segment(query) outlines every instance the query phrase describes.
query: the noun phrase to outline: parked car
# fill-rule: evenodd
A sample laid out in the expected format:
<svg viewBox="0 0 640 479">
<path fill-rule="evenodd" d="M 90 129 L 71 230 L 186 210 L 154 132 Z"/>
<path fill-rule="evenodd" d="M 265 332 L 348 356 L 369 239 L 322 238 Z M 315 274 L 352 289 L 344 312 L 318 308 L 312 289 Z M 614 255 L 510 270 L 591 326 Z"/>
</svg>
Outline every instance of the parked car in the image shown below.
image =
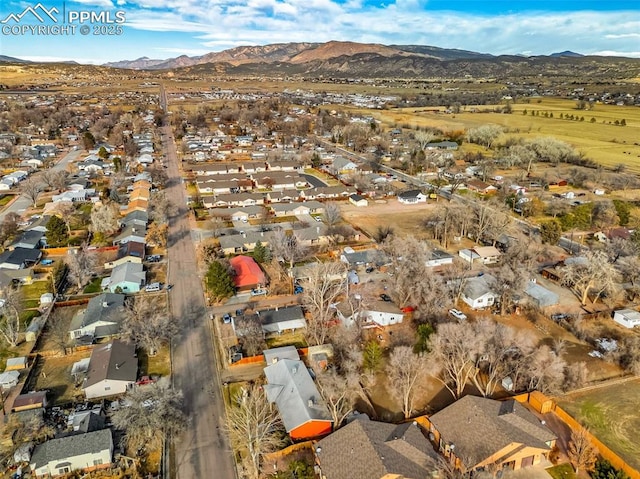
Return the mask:
<svg viewBox="0 0 640 479">
<path fill-rule="evenodd" d="M 315 221 L 320 222 L 322 222 L 322 217 L 318 216 L 316 216 L 314 217 Z"/>
<path fill-rule="evenodd" d="M 294 288 L 294 294 L 300 294 L 304 292 L 304 288 L 302 286 L 298 285 L 297 284 Z"/>
<path fill-rule="evenodd" d="M 366 273 L 371 273 L 376 269 L 373 267 L 367 267 L 365 270 Z"/>
<path fill-rule="evenodd" d="M 380 294 L 380 299 L 386 302 L 391 302 L 392 300 L 390 296 L 384 293 L 382 294 Z"/>
<path fill-rule="evenodd" d="M 161 290 L 161 284 L 158 282 L 153 282 L 155 283 L 151 283 L 145 286 L 145 291 L 148 292 L 156 292 Z"/>
<path fill-rule="evenodd" d="M 231 315 L 229 313 L 225 313 L 222 318 L 224 324 L 230 324 L 232 319 Z"/>
<path fill-rule="evenodd" d="M 449 312 L 450 315 L 459 320 L 463 321 L 467 319 L 467 316 L 462 312 L 456 309 L 450 309 Z"/>
<path fill-rule="evenodd" d="M 173 284 L 169 284 L 166 286 L 166 290 L 169 291 L 173 288 Z"/>
<path fill-rule="evenodd" d="M 267 295 L 268 293 L 269 292 L 265 289 L 252 289 L 251 292 L 251 296 Z"/>
<path fill-rule="evenodd" d="M 54 260 L 50 259 L 45 259 L 41 260 L 40 264 L 44 266 L 50 265 L 54 263 Z"/>
</svg>

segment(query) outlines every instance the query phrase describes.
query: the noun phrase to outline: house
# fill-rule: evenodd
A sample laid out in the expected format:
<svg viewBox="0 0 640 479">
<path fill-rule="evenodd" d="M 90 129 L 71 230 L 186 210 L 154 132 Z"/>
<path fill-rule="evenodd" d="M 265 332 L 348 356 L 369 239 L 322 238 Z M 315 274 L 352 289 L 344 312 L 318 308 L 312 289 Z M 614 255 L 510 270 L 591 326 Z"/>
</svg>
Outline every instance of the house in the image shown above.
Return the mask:
<svg viewBox="0 0 640 479">
<path fill-rule="evenodd" d="M 462 301 L 468 305 L 473 309 L 483 309 L 493 305 L 498 297 L 498 295 L 493 291 L 492 286 L 494 282 L 494 278 L 487 274 L 482 275 L 484 276 L 470 278 L 465 282 L 461 296 Z"/>
<path fill-rule="evenodd" d="M 283 424 L 287 432 L 293 440 L 299 440 L 313 438 L 329 434 L 332 430 L 332 420 L 328 409 L 321 397 L 307 368 L 300 359 L 280 359 L 264 368 L 267 384 L 263 386 L 268 400 L 276 405 Z"/>
<path fill-rule="evenodd" d="M 308 201 L 310 202 L 290 203 L 278 203 L 270 205 L 270 209 L 276 217 L 308 215 L 312 213 L 324 213 L 324 208 L 323 204 L 316 201 Z"/>
<path fill-rule="evenodd" d="M 295 346 L 285 346 L 281 347 L 268 349 L 263 351 L 264 360 L 267 365 L 272 364 L 276 362 L 281 359 L 285 359 L 298 360 L 299 356 L 298 352 Z"/>
<path fill-rule="evenodd" d="M 45 232 L 34 230 L 28 230 L 21 233 L 19 237 L 13 242 L 9 249 L 21 248 L 30 249 L 37 249 L 44 245 L 46 242 Z"/>
<path fill-rule="evenodd" d="M 430 259 L 426 261 L 426 266 L 431 268 L 444 266 L 453 264 L 453 255 L 450 254 L 442 250 L 434 249 L 431 253 Z"/>
<path fill-rule="evenodd" d="M 369 249 L 357 251 L 350 247 L 345 247 L 340 257 L 340 261 L 352 267 L 362 266 L 362 265 L 366 266 L 374 264 L 378 266 L 385 264 L 386 260 L 384 253 L 375 249 Z"/>
<path fill-rule="evenodd" d="M 208 208 L 217 207 L 243 207 L 259 205 L 264 205 L 265 195 L 261 193 L 241 192 L 242 193 L 228 194 L 224 194 L 202 197 L 201 198 L 203 205 Z"/>
<path fill-rule="evenodd" d="M 264 333 L 281 333 L 285 331 L 292 330 L 302 329 L 306 328 L 306 319 L 300 305 L 278 308 L 271 310 L 258 311 L 257 314 Z"/>
<path fill-rule="evenodd" d="M 327 479 L 385 479 L 390 478 L 423 479 L 434 476 L 435 466 L 440 459 L 420 428 L 416 423 L 408 422 L 398 425 L 370 420 L 366 414 L 359 414 L 346 425 L 316 443 L 314 449 L 317 464 L 320 470 L 320 477 Z"/>
<path fill-rule="evenodd" d="M 368 201 L 365 197 L 358 194 L 353 194 L 348 197 L 350 203 L 358 207 L 364 207 L 368 206 Z"/>
<path fill-rule="evenodd" d="M 624 227 L 618 227 L 616 228 L 611 228 L 605 231 L 601 231 L 594 233 L 594 238 L 603 243 L 607 243 L 616 239 L 627 240 L 631 237 L 632 231 Z"/>
<path fill-rule="evenodd" d="M 305 190 L 304 194 L 307 199 L 337 199 L 346 198 L 350 195 L 356 193 L 356 188 L 344 186 L 342 185 L 335 186 L 317 187 L 307 190 Z"/>
<path fill-rule="evenodd" d="M 144 272 L 142 264 L 134 263 L 124 263 L 114 267 L 108 282 L 108 289 L 113 293 L 120 291 L 124 293 L 135 293 L 140 291 L 141 287 L 145 284 L 146 278 L 146 273 Z"/>
<path fill-rule="evenodd" d="M 42 256 L 42 251 L 30 248 L 17 247 L 11 250 L 7 250 L 0 254 L 0 269 L 16 270 L 23 269 L 34 265 L 39 261 Z"/>
<path fill-rule="evenodd" d="M 398 194 L 398 202 L 405 204 L 414 204 L 419 203 L 426 202 L 427 196 L 419 190 L 408 190 Z"/>
<path fill-rule="evenodd" d="M 538 307 L 543 308 L 559 304 L 559 295 L 547 289 L 533 281 L 529 281 L 524 291 L 526 295 L 530 297 L 530 301 Z"/>
<path fill-rule="evenodd" d="M 87 308 L 76 313 L 72 319 L 69 328 L 69 335 L 73 340 L 86 336 L 97 339 L 112 336 L 119 332 L 124 307 L 125 295 L 121 294 L 107 293 L 103 293 L 98 296 L 92 298 L 87 304 Z"/>
<path fill-rule="evenodd" d="M 138 360 L 135 353 L 135 344 L 113 339 L 111 342 L 95 347 L 92 352 L 87 372 L 82 387 L 84 393 L 87 399 L 102 398 L 125 393 L 137 380 Z"/>
<path fill-rule="evenodd" d="M 623 309 L 614 311 L 613 320 L 617 323 L 627 328 L 633 328 L 640 325 L 640 312 L 635 310 L 627 309 Z"/>
<path fill-rule="evenodd" d="M 118 247 L 117 255 L 115 260 L 104 263 L 104 269 L 111 269 L 121 264 L 128 263 L 137 263 L 142 264 L 145 256 L 145 243 L 131 240 L 126 242 L 121 242 Z"/>
<path fill-rule="evenodd" d="M 341 157 L 336 157 L 332 162 L 330 169 L 336 174 L 340 175 L 352 173 L 358 169 L 358 165 L 355 163 L 345 158 Z"/>
<path fill-rule="evenodd" d="M 113 245 L 120 245 L 124 244 L 128 242 L 134 242 L 144 244 L 146 236 L 146 227 L 142 227 L 134 225 L 126 225 L 123 229 L 113 241 Z"/>
<path fill-rule="evenodd" d="M 429 431 L 436 447 L 451 463 L 464 472 L 477 471 L 492 465 L 502 468 L 516 470 L 539 463 L 548 456 L 555 444 L 556 436 L 535 416 L 522 405 L 513 399 L 500 401 L 472 396 L 466 396 L 428 418 L 430 424 Z"/>
<path fill-rule="evenodd" d="M 148 200 L 140 198 L 136 198 L 128 203 L 126 207 L 121 210 L 121 215 L 126 216 L 132 212 L 137 211 L 147 212 L 149 205 Z"/>
<path fill-rule="evenodd" d="M 273 191 L 266 193 L 266 197 L 270 203 L 284 203 L 296 201 L 302 197 L 305 197 L 306 192 L 293 189 L 283 189 L 285 190 Z"/>
<path fill-rule="evenodd" d="M 7 358 L 6 363 L 5 371 L 17 371 L 21 370 L 26 369 L 27 365 L 27 358 L 23 356 L 21 357 Z"/>
<path fill-rule="evenodd" d="M 441 141 L 439 142 L 434 142 L 427 144 L 426 149 L 431 150 L 435 149 L 448 150 L 457 150 L 459 146 L 456 142 L 450 141 Z"/>
<path fill-rule="evenodd" d="M 480 261 L 481 263 L 486 265 L 499 263 L 501 254 L 499 250 L 493 246 L 478 246 L 473 248 L 460 250 L 458 254 L 464 261 L 470 264 L 476 261 Z"/>
<path fill-rule="evenodd" d="M 18 395 L 14 401 L 11 410 L 13 412 L 18 412 L 36 409 L 46 408 L 48 404 L 47 395 L 47 391 L 33 391 L 28 393 Z"/>
<path fill-rule="evenodd" d="M 44 478 L 61 476 L 77 470 L 87 472 L 111 467 L 114 446 L 111 429 L 103 429 L 97 431 L 67 436 L 49 440 L 35 447 L 30 462 L 31 469 L 37 478 Z"/>
<path fill-rule="evenodd" d="M 381 327 L 386 327 L 395 324 L 403 323 L 404 314 L 393 302 L 376 301 L 371 304 L 367 305 L 365 309 L 360 313 L 360 317 L 363 321 L 362 326 L 364 328 L 380 326 Z"/>
<path fill-rule="evenodd" d="M 234 281 L 236 288 L 239 292 L 243 292 L 250 291 L 254 289 L 259 289 L 266 284 L 266 276 L 254 259 L 248 256 L 241 255 L 231 258 L 230 262 L 231 266 L 235 272 Z"/>
<path fill-rule="evenodd" d="M 491 194 L 496 192 L 497 188 L 494 186 L 479 180 L 471 179 L 466 182 L 466 185 L 469 190 L 483 195 Z"/>
<path fill-rule="evenodd" d="M 120 219 L 119 223 L 121 227 L 131 226 L 135 226 L 145 228 L 149 221 L 148 211 L 144 210 L 135 210 L 128 213 L 124 218 Z"/>
</svg>

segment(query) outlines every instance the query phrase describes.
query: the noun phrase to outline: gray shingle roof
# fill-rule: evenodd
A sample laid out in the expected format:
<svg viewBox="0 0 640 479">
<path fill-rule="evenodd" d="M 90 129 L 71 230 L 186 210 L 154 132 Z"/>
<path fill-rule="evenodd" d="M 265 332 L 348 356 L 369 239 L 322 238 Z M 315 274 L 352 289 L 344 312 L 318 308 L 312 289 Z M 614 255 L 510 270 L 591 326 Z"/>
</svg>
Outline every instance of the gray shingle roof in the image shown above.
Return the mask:
<svg viewBox="0 0 640 479">
<path fill-rule="evenodd" d="M 85 454 L 96 453 L 108 449 L 113 451 L 113 443 L 111 429 L 104 429 L 97 431 L 64 437 L 50 440 L 35 447 L 31 460 L 32 469 L 38 468 L 43 466 L 47 463 Z"/>
<path fill-rule="evenodd" d="M 112 293 L 104 293 L 91 299 L 87 305 L 87 309 L 74 316 L 69 329 L 73 331 L 97 322 L 110 322 L 119 323 L 122 317 L 122 309 L 124 306 L 125 295 Z"/>
<path fill-rule="evenodd" d="M 106 344 L 97 346 L 92 352 L 86 378 L 82 388 L 88 387 L 106 379 L 135 382 L 137 378 L 138 361 L 135 355 L 135 345 L 118 340 L 114 340 Z"/>
<path fill-rule="evenodd" d="M 294 306 L 285 307 L 275 310 L 267 310 L 259 311 L 258 315 L 262 324 L 271 324 L 295 320 L 304 320 L 305 318 L 301 306 L 298 305 Z"/>
<path fill-rule="evenodd" d="M 283 359 L 263 369 L 268 383 L 263 387 L 270 402 L 275 402 L 286 431 L 289 432 L 312 420 L 331 421 L 331 417 L 304 363 L 300 360 Z"/>
<path fill-rule="evenodd" d="M 384 477 L 397 475 L 409 479 L 422 479 L 428 477 L 438 456 L 418 426 L 408 423 L 397 425 L 369 420 L 366 415 L 361 414 L 353 421 L 316 444 L 316 454 L 319 460 L 323 476 L 327 479 L 378 479 Z"/>
<path fill-rule="evenodd" d="M 555 439 L 555 435 L 547 428 L 530 412 L 515 400 L 499 401 L 472 396 L 466 396 L 446 408 L 430 417 L 431 422 L 441 434 L 442 440 L 455 445 L 456 454 L 464 463 L 466 467 L 470 468 L 499 451 L 510 444 L 516 443 L 546 450 L 551 450 L 546 443 Z"/>
</svg>

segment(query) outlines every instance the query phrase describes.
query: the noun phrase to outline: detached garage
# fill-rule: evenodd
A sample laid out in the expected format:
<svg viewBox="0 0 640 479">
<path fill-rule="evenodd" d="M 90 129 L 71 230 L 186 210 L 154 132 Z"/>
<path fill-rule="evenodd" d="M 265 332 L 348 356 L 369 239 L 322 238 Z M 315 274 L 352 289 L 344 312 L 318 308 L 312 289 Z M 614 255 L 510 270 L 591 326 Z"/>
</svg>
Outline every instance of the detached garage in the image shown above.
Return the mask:
<svg viewBox="0 0 640 479">
<path fill-rule="evenodd" d="M 525 293 L 531 298 L 531 302 L 537 306 L 541 308 L 549 307 L 555 305 L 559 303 L 559 295 L 551 291 L 532 281 L 530 281 L 525 289 Z"/>
</svg>

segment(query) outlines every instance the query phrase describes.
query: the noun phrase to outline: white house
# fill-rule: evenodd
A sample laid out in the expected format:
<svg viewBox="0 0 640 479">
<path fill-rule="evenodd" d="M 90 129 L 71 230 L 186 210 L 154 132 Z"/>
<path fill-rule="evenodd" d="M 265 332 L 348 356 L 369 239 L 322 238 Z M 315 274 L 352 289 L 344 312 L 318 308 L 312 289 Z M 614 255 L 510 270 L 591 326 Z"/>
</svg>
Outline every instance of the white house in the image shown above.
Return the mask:
<svg viewBox="0 0 640 479">
<path fill-rule="evenodd" d="M 370 305 L 361 313 L 361 317 L 364 321 L 363 328 L 379 326 L 384 327 L 392 325 L 402 323 L 404 316 L 403 312 L 392 302 L 376 301 Z"/>
<path fill-rule="evenodd" d="M 364 197 L 358 194 L 353 194 L 349 196 L 349 202 L 358 207 L 364 207 L 368 206 L 368 200 Z"/>
<path fill-rule="evenodd" d="M 622 310 L 618 310 L 614 312 L 613 320 L 619 324 L 627 328 L 633 328 L 640 325 L 640 312 L 634 310 L 628 309 L 624 309 Z"/>
<path fill-rule="evenodd" d="M 408 190 L 410 191 L 405 191 L 398 194 L 398 202 L 405 204 L 414 204 L 419 203 L 426 202 L 427 196 L 419 190 Z"/>
<path fill-rule="evenodd" d="M 430 259 L 426 261 L 426 266 L 431 268 L 432 267 L 437 267 L 449 265 L 453 264 L 453 255 L 446 252 L 438 249 L 434 249 L 431 254 Z"/>
<path fill-rule="evenodd" d="M 76 470 L 87 472 L 111 467 L 114 446 L 111 429 L 104 429 L 96 431 L 73 435 L 50 440 L 36 446 L 31 457 L 30 468 L 37 478 L 54 477 L 64 475 Z"/>
<path fill-rule="evenodd" d="M 465 284 L 461 297 L 462 300 L 473 309 L 483 309 L 494 304 L 497 296 L 492 290 L 490 283 L 493 278 L 489 275 L 485 275 L 482 276 L 468 279 Z"/>
<path fill-rule="evenodd" d="M 114 340 L 108 343 L 96 347 L 92 352 L 86 377 L 82 387 L 87 399 L 96 399 L 125 393 L 135 382 L 137 378 L 138 361 L 135 352 L 135 345 L 118 340 Z"/>
</svg>

